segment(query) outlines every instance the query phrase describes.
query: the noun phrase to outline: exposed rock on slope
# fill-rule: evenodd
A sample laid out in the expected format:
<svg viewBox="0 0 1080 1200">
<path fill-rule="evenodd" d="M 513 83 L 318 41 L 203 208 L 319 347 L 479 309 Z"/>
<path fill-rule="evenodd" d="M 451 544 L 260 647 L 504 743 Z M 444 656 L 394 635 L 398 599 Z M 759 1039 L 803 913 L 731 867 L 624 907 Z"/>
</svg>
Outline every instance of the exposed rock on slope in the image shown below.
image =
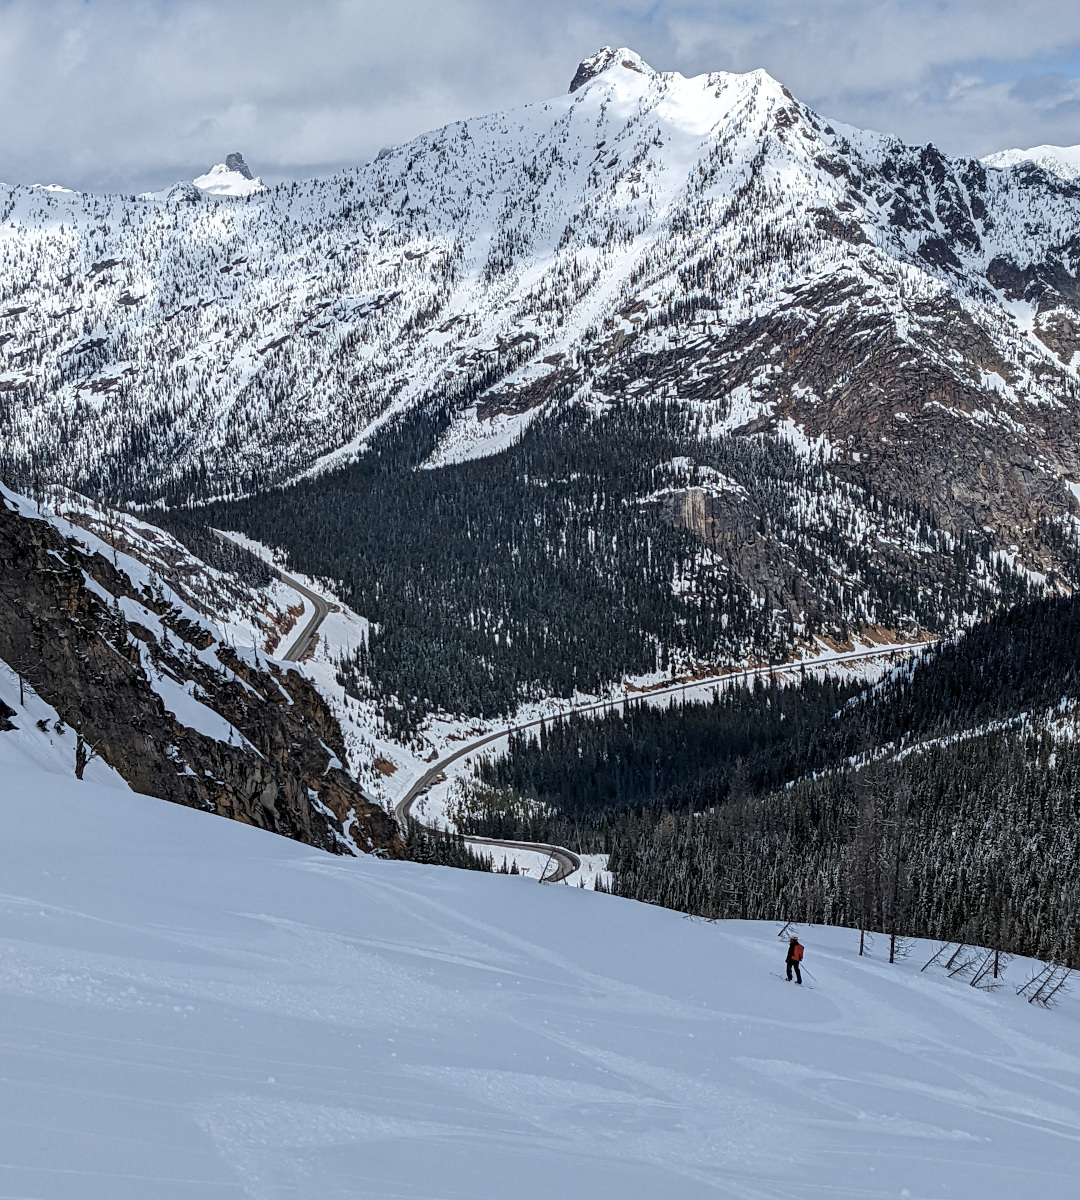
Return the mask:
<svg viewBox="0 0 1080 1200">
<path fill-rule="evenodd" d="M 221 645 L 193 611 L 167 601 L 160 589 L 137 585 L 99 553 L 92 553 L 16 499 L 0 497 L 0 658 L 20 674 L 79 736 L 80 754 L 98 754 L 137 791 L 217 813 L 341 854 L 358 850 L 400 857 L 404 852 L 390 817 L 365 799 L 358 785 L 342 768 L 341 732 L 322 699 L 302 675 L 252 655 L 248 658 Z"/>
<path fill-rule="evenodd" d="M 266 190 L 261 180 L 253 176 L 239 151 L 227 155 L 224 163 L 215 165 L 206 173 L 195 178 L 192 182 L 198 190 L 214 195 L 240 197 L 253 195 Z"/>
</svg>

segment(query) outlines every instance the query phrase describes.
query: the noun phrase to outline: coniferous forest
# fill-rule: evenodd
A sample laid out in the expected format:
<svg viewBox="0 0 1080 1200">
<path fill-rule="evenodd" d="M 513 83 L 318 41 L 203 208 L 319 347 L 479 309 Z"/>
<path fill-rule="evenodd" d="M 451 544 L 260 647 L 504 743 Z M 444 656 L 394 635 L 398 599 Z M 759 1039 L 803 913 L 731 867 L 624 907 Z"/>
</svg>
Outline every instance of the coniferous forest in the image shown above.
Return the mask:
<svg viewBox="0 0 1080 1200">
<path fill-rule="evenodd" d="M 997 615 L 872 687 L 809 679 L 800 686 L 756 685 L 718 694 L 711 703 L 652 709 L 640 703 L 598 719 L 574 718 L 511 740 L 507 756 L 487 765 L 457 814 L 460 828 L 490 835 L 559 839 L 585 850 L 607 850 L 617 893 L 707 916 L 827 922 L 886 932 L 964 941 L 1074 963 L 1080 962 L 1080 756 L 1075 707 L 1080 691 L 1080 598 L 1036 601 Z"/>
<path fill-rule="evenodd" d="M 341 682 L 356 695 L 374 695 L 382 702 L 389 730 L 406 734 L 434 710 L 494 718 L 537 696 L 595 692 L 613 680 L 688 666 L 788 658 L 798 638 L 821 633 L 847 638 L 849 630 L 871 624 L 897 630 L 953 630 L 998 605 L 1021 601 L 1031 592 L 1027 579 L 994 554 L 984 534 L 956 537 L 943 533 L 915 507 L 859 489 L 777 439 L 706 436 L 690 405 L 657 401 L 593 411 L 573 405 L 538 419 L 509 451 L 477 461 L 420 469 L 450 419 L 442 408 L 413 414 L 381 432 L 359 462 L 309 481 L 242 500 L 151 514 L 152 519 L 184 537 L 205 537 L 206 525 L 243 530 L 260 541 L 286 549 L 291 566 L 334 583 L 345 601 L 374 623 L 368 647 L 341 666 Z M 696 524 L 683 515 L 686 493 L 700 493 L 704 515 Z"/>
</svg>

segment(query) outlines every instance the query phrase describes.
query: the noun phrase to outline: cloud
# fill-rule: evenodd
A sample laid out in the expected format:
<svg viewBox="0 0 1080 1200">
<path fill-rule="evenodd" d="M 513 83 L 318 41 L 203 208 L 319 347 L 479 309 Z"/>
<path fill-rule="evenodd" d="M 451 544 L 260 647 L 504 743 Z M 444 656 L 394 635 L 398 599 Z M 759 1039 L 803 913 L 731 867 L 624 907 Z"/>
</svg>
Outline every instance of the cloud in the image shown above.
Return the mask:
<svg viewBox="0 0 1080 1200">
<path fill-rule="evenodd" d="M 367 160 L 382 147 L 455 119 L 563 92 L 579 59 L 604 43 L 631 45 L 658 68 L 684 71 L 767 69 L 818 111 L 849 122 L 894 131 L 909 141 L 932 141 L 955 153 L 981 153 L 1004 146 L 1080 141 L 1076 110 L 1080 69 L 1080 10 L 1043 0 L 858 0 L 757 0 L 753 3 L 681 0 L 302 0 L 0 0 L 0 178 L 134 191 L 194 175 L 236 148 L 268 179 L 304 176 Z"/>
</svg>

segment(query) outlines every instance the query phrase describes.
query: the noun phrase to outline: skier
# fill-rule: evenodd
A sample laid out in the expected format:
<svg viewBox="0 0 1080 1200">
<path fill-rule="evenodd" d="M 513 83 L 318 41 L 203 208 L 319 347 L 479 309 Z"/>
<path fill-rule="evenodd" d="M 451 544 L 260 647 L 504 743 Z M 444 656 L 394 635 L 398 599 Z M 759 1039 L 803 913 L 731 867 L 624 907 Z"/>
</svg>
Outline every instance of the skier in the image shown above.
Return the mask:
<svg viewBox="0 0 1080 1200">
<path fill-rule="evenodd" d="M 800 965 L 804 952 L 804 948 L 799 942 L 797 936 L 792 936 L 789 940 L 789 945 L 786 959 L 787 975 L 787 980 L 791 982 L 793 969 L 795 974 L 796 981 L 800 986 L 802 982 Z"/>
</svg>

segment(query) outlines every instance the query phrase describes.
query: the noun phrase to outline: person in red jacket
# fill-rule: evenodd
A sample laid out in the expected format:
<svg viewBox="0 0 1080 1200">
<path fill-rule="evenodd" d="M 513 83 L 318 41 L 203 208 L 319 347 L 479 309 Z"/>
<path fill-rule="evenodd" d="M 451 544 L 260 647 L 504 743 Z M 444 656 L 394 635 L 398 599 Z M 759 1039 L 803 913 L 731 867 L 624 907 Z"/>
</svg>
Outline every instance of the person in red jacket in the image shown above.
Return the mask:
<svg viewBox="0 0 1080 1200">
<path fill-rule="evenodd" d="M 796 936 L 792 936 L 789 940 L 789 945 L 786 959 L 787 973 L 787 980 L 791 982 L 793 969 L 797 984 L 802 984 L 800 964 L 804 953 L 804 948 L 799 942 Z"/>
</svg>

